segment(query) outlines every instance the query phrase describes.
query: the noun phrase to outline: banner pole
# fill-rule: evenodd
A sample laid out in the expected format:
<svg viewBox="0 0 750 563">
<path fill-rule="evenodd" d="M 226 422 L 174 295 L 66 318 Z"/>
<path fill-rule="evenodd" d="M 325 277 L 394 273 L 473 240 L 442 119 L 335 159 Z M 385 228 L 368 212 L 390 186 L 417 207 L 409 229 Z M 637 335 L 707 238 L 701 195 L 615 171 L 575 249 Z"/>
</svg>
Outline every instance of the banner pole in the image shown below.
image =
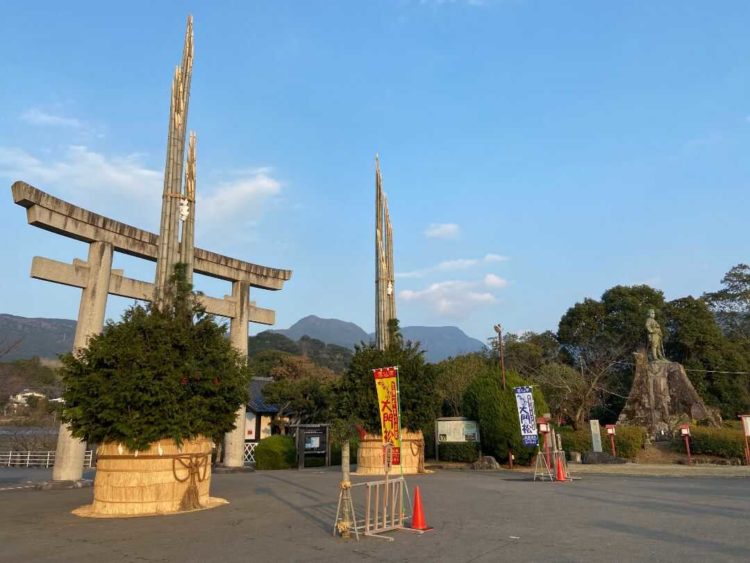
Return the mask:
<svg viewBox="0 0 750 563">
<path fill-rule="evenodd" d="M 396 389 L 398 409 L 399 440 L 401 451 L 400 461 L 399 465 L 402 482 L 406 491 L 407 502 L 411 504 L 410 494 L 404 479 L 403 464 L 403 440 L 401 418 L 402 420 L 402 410 L 400 400 L 400 375 L 399 366 L 396 366 L 396 382 L 397 384 Z M 405 498 L 401 495 L 401 513 L 405 514 L 404 502 Z"/>
</svg>

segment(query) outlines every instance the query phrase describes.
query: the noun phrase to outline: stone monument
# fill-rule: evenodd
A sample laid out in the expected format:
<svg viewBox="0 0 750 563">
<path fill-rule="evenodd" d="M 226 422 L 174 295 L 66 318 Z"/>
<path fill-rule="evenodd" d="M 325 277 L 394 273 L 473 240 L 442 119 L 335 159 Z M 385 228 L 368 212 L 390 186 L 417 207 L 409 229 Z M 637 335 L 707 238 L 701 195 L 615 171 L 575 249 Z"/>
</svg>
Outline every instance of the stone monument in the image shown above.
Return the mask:
<svg viewBox="0 0 750 563">
<path fill-rule="evenodd" d="M 230 339 L 234 347 L 245 357 L 248 351 L 248 322 L 274 325 L 276 312 L 258 307 L 249 298 L 249 287 L 279 291 L 291 276 L 291 271 L 265 267 L 194 247 L 195 203 L 195 135 L 190 136 L 186 168 L 184 163 L 188 105 L 193 57 L 193 17 L 188 19 L 181 65 L 175 71 L 172 88 L 161 224 L 159 235 L 110 219 L 56 198 L 21 181 L 13 183 L 12 192 L 15 203 L 25 208 L 29 224 L 88 244 L 88 260 L 74 259 L 71 265 L 38 256 L 32 259 L 31 277 L 82 289 L 73 349 L 85 347 L 89 338 L 103 329 L 108 294 L 112 294 L 132 299 L 161 303 L 167 298 L 163 288 L 177 262 L 185 263 L 191 280 L 193 271 L 231 283 L 231 294 L 220 298 L 203 295 L 198 297 L 208 313 L 230 319 Z M 54 481 L 78 481 L 82 476 L 85 444 L 72 436 L 66 425 L 60 427 L 53 474 Z M 114 251 L 157 262 L 156 284 L 125 277 L 123 270 L 111 269 Z M 238 410 L 236 428 L 225 436 L 224 466 L 239 468 L 244 465 L 244 435 L 245 405 Z"/>
<path fill-rule="evenodd" d="M 596 453 L 602 453 L 601 430 L 600 423 L 598 419 L 592 419 L 588 422 L 590 423 L 590 427 L 592 443 L 592 451 Z"/>
<path fill-rule="evenodd" d="M 632 386 L 625 405 L 618 419 L 618 423 L 648 427 L 650 435 L 658 437 L 674 432 L 679 424 L 693 420 L 704 421 L 712 425 L 720 425 L 721 419 L 716 411 L 706 406 L 687 376 L 684 367 L 679 363 L 670 361 L 664 356 L 662 330 L 655 318 L 655 311 L 650 309 L 645 325 L 648 336 L 648 350 L 635 351 L 634 358 L 635 373 Z"/>
</svg>

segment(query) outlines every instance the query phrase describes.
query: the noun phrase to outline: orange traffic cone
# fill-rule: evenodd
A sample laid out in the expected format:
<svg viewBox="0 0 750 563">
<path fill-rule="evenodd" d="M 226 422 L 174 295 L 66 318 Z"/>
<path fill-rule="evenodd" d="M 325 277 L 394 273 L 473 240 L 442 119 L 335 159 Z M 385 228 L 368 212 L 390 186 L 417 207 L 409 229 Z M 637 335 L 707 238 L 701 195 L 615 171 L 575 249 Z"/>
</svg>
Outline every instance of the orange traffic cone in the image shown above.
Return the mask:
<svg viewBox="0 0 750 563">
<path fill-rule="evenodd" d="M 559 482 L 563 482 L 567 480 L 563 466 L 563 461 L 559 457 L 556 461 L 556 471 L 555 480 Z"/>
<path fill-rule="evenodd" d="M 424 515 L 420 491 L 418 485 L 415 489 L 412 518 L 411 525 L 411 529 L 422 531 L 432 530 L 432 527 L 427 526 Z"/>
</svg>

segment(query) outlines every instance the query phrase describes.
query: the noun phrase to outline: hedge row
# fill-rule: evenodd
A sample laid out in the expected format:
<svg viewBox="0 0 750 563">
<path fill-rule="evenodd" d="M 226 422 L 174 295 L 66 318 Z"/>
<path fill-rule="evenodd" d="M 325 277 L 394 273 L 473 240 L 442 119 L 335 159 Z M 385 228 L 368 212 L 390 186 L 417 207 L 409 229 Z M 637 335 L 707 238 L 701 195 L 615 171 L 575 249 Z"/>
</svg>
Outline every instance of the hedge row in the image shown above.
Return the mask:
<svg viewBox="0 0 750 563">
<path fill-rule="evenodd" d="M 290 469 L 296 465 L 296 450 L 294 441 L 291 436 L 275 435 L 263 439 L 259 442 L 255 450 L 254 454 L 256 465 L 256 469 L 263 470 Z"/>
<path fill-rule="evenodd" d="M 468 442 L 464 443 L 439 443 L 439 461 L 445 461 L 462 462 L 471 463 L 477 460 L 479 456 L 479 444 L 476 442 Z"/>
<path fill-rule="evenodd" d="M 616 426 L 615 445 L 617 456 L 622 458 L 633 459 L 644 446 L 646 442 L 647 433 L 645 428 L 633 426 L 621 426 Z M 582 453 L 592 451 L 591 430 L 574 430 L 567 428 L 561 428 L 557 431 L 561 434 L 563 450 L 568 451 L 576 451 Z M 609 453 L 611 449 L 609 437 L 602 428 L 602 450 Z"/>
<path fill-rule="evenodd" d="M 712 428 L 691 426 L 690 431 L 690 446 L 692 454 L 700 454 L 717 456 L 725 458 L 738 458 L 742 459 L 744 456 L 744 436 L 742 431 L 734 428 Z M 677 435 L 673 443 L 678 451 L 685 452 L 684 439 Z"/>
</svg>

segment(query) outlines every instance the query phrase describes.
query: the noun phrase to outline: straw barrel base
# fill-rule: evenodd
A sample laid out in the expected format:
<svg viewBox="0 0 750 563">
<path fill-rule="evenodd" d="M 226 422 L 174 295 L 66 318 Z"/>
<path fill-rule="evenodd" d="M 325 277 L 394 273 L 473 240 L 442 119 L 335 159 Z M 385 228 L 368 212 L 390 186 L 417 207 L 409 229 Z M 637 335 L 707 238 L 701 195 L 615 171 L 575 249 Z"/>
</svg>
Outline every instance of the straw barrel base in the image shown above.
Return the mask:
<svg viewBox="0 0 750 563">
<path fill-rule="evenodd" d="M 156 513 L 124 514 L 114 514 L 98 513 L 94 511 L 94 505 L 85 505 L 75 509 L 71 513 L 79 517 L 108 519 L 109 518 L 133 518 L 157 516 L 167 516 L 207 510 L 228 504 L 230 503 L 225 499 L 210 496 L 206 505 L 194 510 Z"/>
<path fill-rule="evenodd" d="M 381 435 L 367 433 L 360 441 L 357 454 L 357 475 L 384 475 L 383 458 L 383 447 Z M 419 450 L 424 439 L 421 431 L 416 432 L 402 431 L 401 452 L 401 467 L 394 465 L 391 470 L 391 474 L 417 474 L 419 466 Z"/>
<path fill-rule="evenodd" d="M 212 445 L 210 440 L 202 437 L 182 443 L 179 449 L 173 440 L 161 440 L 154 443 L 146 451 L 132 452 L 126 449 L 121 454 L 119 444 L 108 443 L 99 447 L 96 474 L 94 485 L 94 504 L 76 509 L 73 514 L 92 517 L 123 517 L 157 515 L 181 512 L 180 507 L 183 498 L 191 483 L 190 472 L 179 460 L 188 461 L 187 455 L 197 456 L 202 463 L 195 480 L 200 508 L 210 508 L 227 503 L 221 499 L 209 498 L 209 490 L 211 474 L 210 458 Z"/>
</svg>

